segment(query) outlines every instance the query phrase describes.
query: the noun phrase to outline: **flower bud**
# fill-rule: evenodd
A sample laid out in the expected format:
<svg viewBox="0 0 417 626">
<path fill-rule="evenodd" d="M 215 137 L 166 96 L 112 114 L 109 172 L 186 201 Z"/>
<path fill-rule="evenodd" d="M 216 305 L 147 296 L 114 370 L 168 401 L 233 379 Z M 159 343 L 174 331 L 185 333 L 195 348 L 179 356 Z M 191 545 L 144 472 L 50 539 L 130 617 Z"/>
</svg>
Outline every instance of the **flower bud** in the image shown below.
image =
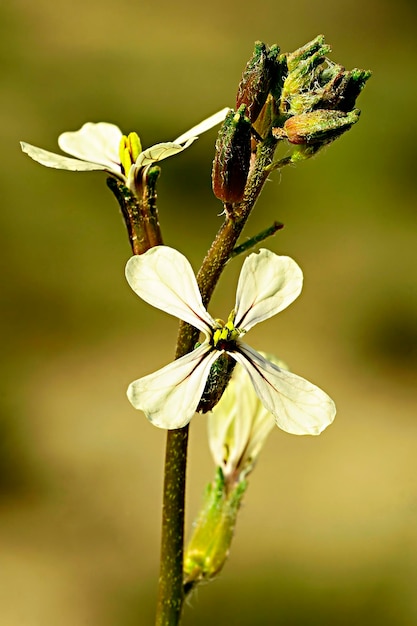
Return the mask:
<svg viewBox="0 0 417 626">
<path fill-rule="evenodd" d="M 319 83 L 319 77 L 326 54 L 330 51 L 330 47 L 325 44 L 323 35 L 318 37 L 293 53 L 287 55 L 287 61 L 288 73 L 284 82 L 281 97 L 281 101 L 284 112 L 294 115 L 302 113 L 312 109 L 315 105 L 317 101 L 316 87 Z"/>
<path fill-rule="evenodd" d="M 251 151 L 251 123 L 246 114 L 246 106 L 242 103 L 237 112 L 229 111 L 221 128 L 216 143 L 216 150 L 212 173 L 212 185 L 215 196 L 226 203 L 236 203 L 242 200 L 249 171 Z"/>
<path fill-rule="evenodd" d="M 320 109 L 331 109 L 346 112 L 350 111 L 354 108 L 356 99 L 371 75 L 370 71 L 357 69 L 347 72 L 343 66 L 336 64 L 326 57 L 331 48 L 324 43 L 324 37 L 321 35 L 293 53 L 286 55 L 288 73 L 284 82 L 281 97 L 281 110 L 283 114 L 292 115 L 297 115 Z"/>
<path fill-rule="evenodd" d="M 238 88 L 236 103 L 236 110 L 244 103 L 246 106 L 246 112 L 252 124 L 256 121 L 265 103 L 269 93 L 274 76 L 276 67 L 276 60 L 278 56 L 279 50 L 278 46 L 274 45 L 269 48 L 263 43 L 258 41 L 255 45 L 254 53 L 248 62 L 243 73 L 241 81 Z"/>
<path fill-rule="evenodd" d="M 227 489 L 222 471 L 218 467 L 214 481 L 206 490 L 203 506 L 195 523 L 193 533 L 184 555 L 184 588 L 186 593 L 192 590 L 197 584 L 212 579 L 221 571 L 228 557 L 240 505 L 247 486 L 246 480 L 241 482 L 231 490 Z"/>
<path fill-rule="evenodd" d="M 288 71 L 292 72 L 301 67 L 310 59 L 318 53 L 322 56 L 330 51 L 330 47 L 325 44 L 325 37 L 319 34 L 316 38 L 293 52 L 287 54 L 287 61 Z"/>
<path fill-rule="evenodd" d="M 355 109 L 346 113 L 341 111 L 323 110 L 318 110 L 294 116 L 288 119 L 284 125 L 284 131 L 289 142 L 296 145 L 303 144 L 307 145 L 326 144 L 330 142 L 349 129 L 354 124 L 358 121 L 360 113 L 359 109 Z"/>
<path fill-rule="evenodd" d="M 335 109 L 346 112 L 352 110 L 355 105 L 356 100 L 371 75 L 370 71 L 356 68 L 350 71 L 345 71 L 342 66 L 336 66 L 333 68 L 333 75 L 328 82 L 326 82 L 322 91 L 319 106 L 326 109 Z M 326 79 L 326 71 L 321 75 Z"/>
</svg>

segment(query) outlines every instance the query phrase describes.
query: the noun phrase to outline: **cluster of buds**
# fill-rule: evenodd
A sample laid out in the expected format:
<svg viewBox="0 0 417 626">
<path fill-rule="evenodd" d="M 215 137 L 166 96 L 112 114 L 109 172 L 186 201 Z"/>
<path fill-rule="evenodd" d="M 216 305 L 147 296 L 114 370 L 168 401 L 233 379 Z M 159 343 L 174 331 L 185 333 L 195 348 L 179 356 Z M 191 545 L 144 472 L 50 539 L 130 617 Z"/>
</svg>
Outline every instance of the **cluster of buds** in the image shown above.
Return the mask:
<svg viewBox="0 0 417 626">
<path fill-rule="evenodd" d="M 273 127 L 272 133 L 280 139 L 286 139 L 292 144 L 296 146 L 293 161 L 309 157 L 351 128 L 359 119 L 360 111 L 354 107 L 357 98 L 371 75 L 370 71 L 358 69 L 348 71 L 342 66 L 333 62 L 325 56 L 330 52 L 330 47 L 325 44 L 324 38 L 321 34 L 305 46 L 290 54 L 286 55 L 287 73 L 283 82 L 280 101 L 281 125 Z"/>
<path fill-rule="evenodd" d="M 291 53 L 281 53 L 276 45 L 269 47 L 265 43 L 257 42 L 253 54 L 244 71 L 238 88 L 235 111 L 229 113 L 219 133 L 213 168 L 213 190 L 216 196 L 225 203 L 240 203 L 247 193 L 251 174 L 262 145 L 287 141 L 293 148 L 292 156 L 280 162 L 267 164 L 269 169 L 308 158 L 350 129 L 359 119 L 360 111 L 355 108 L 355 102 L 371 74 L 368 70 L 355 69 L 348 71 L 342 66 L 333 62 L 326 56 L 331 50 L 324 40 L 324 36 L 320 35 L 306 45 Z"/>
</svg>

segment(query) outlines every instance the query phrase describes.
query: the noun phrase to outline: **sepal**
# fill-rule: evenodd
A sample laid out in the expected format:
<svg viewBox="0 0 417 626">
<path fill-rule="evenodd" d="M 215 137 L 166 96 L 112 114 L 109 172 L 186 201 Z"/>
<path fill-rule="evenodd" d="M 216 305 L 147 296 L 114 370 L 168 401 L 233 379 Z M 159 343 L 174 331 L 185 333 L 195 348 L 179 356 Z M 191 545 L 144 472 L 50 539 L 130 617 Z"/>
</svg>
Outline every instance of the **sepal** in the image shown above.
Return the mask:
<svg viewBox="0 0 417 626">
<path fill-rule="evenodd" d="M 217 468 L 214 482 L 207 487 L 203 505 L 195 524 L 193 533 L 185 552 L 184 563 L 184 590 L 187 595 L 198 583 L 209 581 L 219 574 L 228 557 L 236 523 L 238 512 L 248 483 L 244 479 L 229 492 L 221 469 Z"/>
</svg>

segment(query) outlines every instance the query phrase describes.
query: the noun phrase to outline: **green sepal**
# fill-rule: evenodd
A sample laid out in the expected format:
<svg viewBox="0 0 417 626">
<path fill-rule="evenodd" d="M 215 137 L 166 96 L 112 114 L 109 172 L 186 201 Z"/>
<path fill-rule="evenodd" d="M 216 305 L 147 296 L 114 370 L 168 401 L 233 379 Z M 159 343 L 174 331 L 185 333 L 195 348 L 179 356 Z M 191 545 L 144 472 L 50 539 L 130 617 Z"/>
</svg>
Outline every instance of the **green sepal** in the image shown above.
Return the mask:
<svg viewBox="0 0 417 626">
<path fill-rule="evenodd" d="M 318 97 L 315 87 L 319 82 L 319 76 L 323 69 L 322 65 L 325 59 L 325 55 L 332 49 L 324 43 L 324 37 L 321 35 L 315 39 L 296 51 L 287 55 L 287 61 L 288 73 L 284 82 L 281 97 L 281 110 L 291 115 L 301 113 L 312 109 L 316 102 Z"/>
<path fill-rule="evenodd" d="M 194 526 L 193 534 L 185 551 L 184 564 L 184 593 L 189 593 L 198 583 L 212 579 L 219 573 L 227 560 L 242 499 L 247 487 L 247 480 L 242 480 L 230 490 L 226 483 L 221 468 L 217 468 L 214 481 L 206 488 L 203 505 Z"/>
<path fill-rule="evenodd" d="M 106 180 L 108 186 L 115 196 L 119 204 L 127 229 L 130 243 L 133 251 L 137 254 L 146 251 L 147 247 L 147 237 L 145 228 L 143 222 L 140 203 L 137 196 L 131 192 L 129 188 L 116 178 L 108 177 Z"/>
<path fill-rule="evenodd" d="M 288 71 L 292 72 L 298 69 L 304 65 L 305 67 L 305 62 L 310 60 L 315 55 L 323 56 L 329 52 L 330 52 L 330 47 L 325 44 L 325 39 L 324 35 L 319 35 L 311 41 L 293 52 L 286 55 L 287 61 Z"/>
<path fill-rule="evenodd" d="M 204 390 L 197 408 L 197 412 L 205 413 L 213 409 L 214 406 L 218 403 L 224 392 L 229 382 L 236 364 L 236 361 L 225 352 L 223 352 L 211 367 L 209 375 L 206 382 Z"/>
</svg>

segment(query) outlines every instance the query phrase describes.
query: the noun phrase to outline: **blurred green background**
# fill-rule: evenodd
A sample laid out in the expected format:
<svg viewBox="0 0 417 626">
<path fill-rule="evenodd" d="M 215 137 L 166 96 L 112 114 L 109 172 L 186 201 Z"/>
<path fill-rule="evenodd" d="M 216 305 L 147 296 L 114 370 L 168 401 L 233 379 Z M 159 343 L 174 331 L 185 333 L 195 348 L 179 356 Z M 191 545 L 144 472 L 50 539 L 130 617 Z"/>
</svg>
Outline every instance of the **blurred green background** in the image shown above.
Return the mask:
<svg viewBox="0 0 417 626">
<path fill-rule="evenodd" d="M 372 68 L 374 74 L 359 100 L 362 119 L 348 134 L 306 164 L 272 175 L 244 234 L 253 235 L 277 218 L 287 226 L 267 243 L 272 250 L 293 256 L 305 271 L 303 296 L 278 317 L 251 331 L 249 344 L 283 358 L 294 371 L 326 389 L 338 404 L 336 423 L 319 438 L 297 438 L 275 430 L 250 481 L 229 562 L 220 580 L 200 589 L 187 606 L 183 625 L 410 626 L 417 623 L 417 430 L 416 157 L 415 4 L 410 0 L 386 1 L 226 3 L 99 1 L 7 0 L 0 5 L 3 162 L 0 177 L 2 282 L 1 295 L 2 367 L 0 381 L 0 626 L 141 626 L 153 623 L 158 568 L 161 488 L 165 433 L 152 427 L 124 398 L 128 382 L 172 360 L 177 322 L 143 303 L 130 291 L 122 276 L 129 248 L 117 205 L 100 173 L 78 174 L 45 169 L 20 152 L 19 139 L 56 151 L 59 133 L 77 129 L 86 121 L 108 121 L 139 132 L 144 146 L 171 139 L 224 105 L 233 106 L 236 86 L 256 39 L 291 51 L 323 31 L 333 48 L 332 59 L 348 67 Z M 185 153 L 164 163 L 159 188 L 159 209 L 165 242 L 181 249 L 197 268 L 221 221 L 219 204 L 211 194 L 210 175 L 216 131 L 209 132 Z M 205 435 L 205 417 L 192 420 L 187 524 L 190 528 L 204 486 L 214 474 Z M 236 260 L 227 270 L 209 309 L 219 318 L 230 311 L 241 261 Z"/>
</svg>

